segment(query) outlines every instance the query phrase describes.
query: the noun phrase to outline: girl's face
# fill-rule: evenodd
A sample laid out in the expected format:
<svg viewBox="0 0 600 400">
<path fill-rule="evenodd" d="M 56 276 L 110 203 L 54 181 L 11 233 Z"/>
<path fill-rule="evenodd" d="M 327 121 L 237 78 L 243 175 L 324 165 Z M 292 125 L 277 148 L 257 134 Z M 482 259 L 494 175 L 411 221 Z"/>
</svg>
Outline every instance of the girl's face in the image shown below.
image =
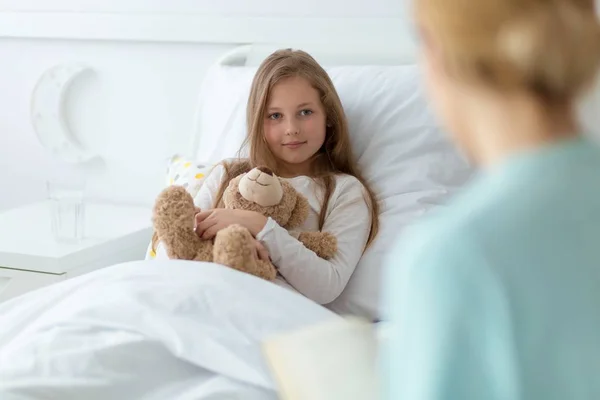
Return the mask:
<svg viewBox="0 0 600 400">
<path fill-rule="evenodd" d="M 272 88 L 266 110 L 264 125 L 264 134 L 270 149 L 285 169 L 284 173 L 294 175 L 305 175 L 309 173 L 312 156 L 322 147 L 326 136 L 326 114 L 320 99 L 319 92 L 311 86 L 307 80 L 301 77 L 284 78 Z"/>
</svg>

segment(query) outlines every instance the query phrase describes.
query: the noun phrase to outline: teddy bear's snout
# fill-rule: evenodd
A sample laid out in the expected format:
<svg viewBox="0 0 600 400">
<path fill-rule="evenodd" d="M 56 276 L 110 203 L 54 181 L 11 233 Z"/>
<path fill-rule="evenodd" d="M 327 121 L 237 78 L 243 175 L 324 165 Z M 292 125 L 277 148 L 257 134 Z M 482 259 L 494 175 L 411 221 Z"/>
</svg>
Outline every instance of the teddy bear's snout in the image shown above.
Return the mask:
<svg viewBox="0 0 600 400">
<path fill-rule="evenodd" d="M 278 177 L 269 169 L 265 167 L 258 167 L 247 173 L 239 182 L 239 193 L 247 200 L 253 202 L 261 206 L 273 206 L 279 204 L 283 197 L 283 189 Z"/>
</svg>

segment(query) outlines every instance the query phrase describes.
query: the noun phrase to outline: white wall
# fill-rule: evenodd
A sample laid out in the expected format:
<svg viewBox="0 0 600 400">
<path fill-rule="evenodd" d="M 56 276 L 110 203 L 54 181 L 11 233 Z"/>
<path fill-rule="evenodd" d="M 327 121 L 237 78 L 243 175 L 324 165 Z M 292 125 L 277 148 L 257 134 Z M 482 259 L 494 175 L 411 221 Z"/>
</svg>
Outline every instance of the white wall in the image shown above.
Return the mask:
<svg viewBox="0 0 600 400">
<path fill-rule="evenodd" d="M 209 15 L 234 16 L 283 16 L 302 17 L 306 16 L 327 17 L 384 17 L 404 15 L 405 7 L 405 0 L 305 0 L 301 1 L 281 0 L 275 2 L 271 0 L 85 0 L 0 0 L 0 11 L 53 11 L 86 12 L 145 13 L 191 13 Z"/>
<path fill-rule="evenodd" d="M 94 72 L 83 77 L 70 90 L 67 120 L 83 146 L 101 154 L 105 164 L 86 166 L 94 181 L 90 186 L 92 195 L 131 202 L 147 202 L 154 194 L 151 186 L 145 185 L 149 192 L 141 193 L 123 177 L 121 167 L 136 176 L 136 169 L 148 169 L 156 171 L 156 185 L 161 185 L 160 176 L 164 169 L 164 158 L 188 144 L 198 91 L 205 69 L 228 47 L 205 45 L 145 45 L 124 43 L 44 42 L 25 40 L 2 40 L 0 46 L 0 95 L 0 210 L 45 197 L 45 181 L 58 175 L 75 174 L 79 169 L 55 159 L 39 144 L 30 123 L 30 96 L 36 81 L 47 68 L 59 63 L 84 62 L 94 67 Z M 185 80 L 178 79 L 179 75 L 189 77 Z M 153 141 L 154 146 L 148 146 L 148 141 Z"/>
</svg>

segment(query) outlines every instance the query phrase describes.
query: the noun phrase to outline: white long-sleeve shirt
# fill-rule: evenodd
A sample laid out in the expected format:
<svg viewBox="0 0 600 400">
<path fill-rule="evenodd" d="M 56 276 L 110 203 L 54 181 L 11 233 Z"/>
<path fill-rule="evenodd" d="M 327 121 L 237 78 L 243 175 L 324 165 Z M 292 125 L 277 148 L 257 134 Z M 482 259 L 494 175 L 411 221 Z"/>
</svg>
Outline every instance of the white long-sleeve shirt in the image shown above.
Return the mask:
<svg viewBox="0 0 600 400">
<path fill-rule="evenodd" d="M 310 206 L 308 217 L 302 226 L 294 230 L 289 231 L 270 219 L 256 237 L 268 250 L 273 263 L 278 268 L 279 274 L 276 283 L 294 290 L 320 304 L 328 304 L 335 300 L 345 288 L 361 257 L 370 233 L 371 217 L 363 185 L 355 178 L 348 175 L 337 175 L 335 188 L 330 198 L 325 221 L 322 230 L 331 233 L 337 237 L 338 251 L 332 259 L 324 260 L 308 249 L 296 238 L 298 233 L 305 231 L 319 231 L 319 218 L 322 202 L 322 188 L 311 178 L 304 176 L 286 179 L 295 189 L 306 197 Z M 195 198 L 195 204 L 203 210 L 213 209 L 216 196 L 224 175 L 224 168 L 219 165 L 209 174 Z M 160 243 L 157 249 L 157 258 L 167 258 L 164 249 Z"/>
</svg>

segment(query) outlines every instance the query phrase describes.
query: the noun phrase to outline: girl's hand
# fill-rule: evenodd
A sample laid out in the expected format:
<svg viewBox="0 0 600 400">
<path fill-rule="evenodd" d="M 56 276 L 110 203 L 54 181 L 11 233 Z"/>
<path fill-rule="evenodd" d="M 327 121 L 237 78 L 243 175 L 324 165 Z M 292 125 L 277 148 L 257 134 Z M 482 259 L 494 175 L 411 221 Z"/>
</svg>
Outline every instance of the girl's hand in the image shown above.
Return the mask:
<svg viewBox="0 0 600 400">
<path fill-rule="evenodd" d="M 196 215 L 196 232 L 201 239 L 211 239 L 215 237 L 218 231 L 231 225 L 238 224 L 247 228 L 254 237 L 263 229 L 268 219 L 261 214 L 253 211 L 242 210 L 220 209 L 221 208 L 201 212 Z"/>
<path fill-rule="evenodd" d="M 256 255 L 258 259 L 263 261 L 270 262 L 270 255 L 268 251 L 259 240 L 255 240 L 256 248 Z"/>
</svg>

